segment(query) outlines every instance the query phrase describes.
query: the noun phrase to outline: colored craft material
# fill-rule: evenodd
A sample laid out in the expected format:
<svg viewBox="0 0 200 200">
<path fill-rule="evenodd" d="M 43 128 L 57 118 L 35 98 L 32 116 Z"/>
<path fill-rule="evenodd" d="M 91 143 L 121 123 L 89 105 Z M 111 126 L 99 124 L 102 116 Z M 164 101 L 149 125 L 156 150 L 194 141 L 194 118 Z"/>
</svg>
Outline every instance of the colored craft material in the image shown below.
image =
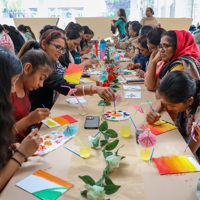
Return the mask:
<svg viewBox="0 0 200 200">
<path fill-rule="evenodd" d="M 67 69 L 66 67 L 66 73 L 64 79 L 71 83 L 75 83 L 78 84 L 80 80 L 84 67 L 85 66 L 81 65 L 70 63 L 68 67 Z"/>
<path fill-rule="evenodd" d="M 66 135 L 61 131 L 53 131 L 49 133 L 40 137 L 41 142 L 40 143 L 39 147 L 35 154 L 38 155 L 43 155 L 48 153 L 56 149 L 62 145 L 73 137 L 73 135 Z M 78 126 L 76 126 L 76 131 L 78 128 Z"/>
<path fill-rule="evenodd" d="M 130 116 L 130 114 L 128 112 L 120 110 L 111 110 L 113 111 L 108 111 L 104 113 L 104 115 L 108 120 L 119 121 L 128 119 Z"/>
<path fill-rule="evenodd" d="M 138 140 L 141 145 L 145 147 L 149 147 L 154 146 L 156 142 L 156 138 L 155 135 L 148 131 L 144 131 L 144 133 L 140 134 Z"/>
<path fill-rule="evenodd" d="M 85 112 L 86 114 L 87 112 L 84 108 L 82 104 L 81 104 L 79 100 L 75 94 L 75 91 L 76 93 L 77 89 L 71 89 L 69 86 L 61 85 L 61 87 L 65 87 L 70 89 L 68 93 L 68 95 L 72 95 L 73 94 L 76 99 L 81 107 Z"/>
<path fill-rule="evenodd" d="M 73 187 L 73 184 L 66 181 L 50 174 L 44 171 L 40 170 L 39 170 L 16 184 L 16 186 L 17 186 L 26 191 L 27 191 L 32 194 L 41 199 L 45 199 L 54 200 L 58 198 L 61 195 L 72 187 Z"/>
<path fill-rule="evenodd" d="M 159 120 L 161 121 L 158 121 L 153 124 L 149 124 L 147 125 L 150 129 L 151 132 L 155 135 L 159 135 L 166 132 L 170 131 L 177 128 L 177 127 L 169 122 L 163 120 Z M 140 128 L 145 129 L 146 129 L 146 126 L 143 126 Z"/>
<path fill-rule="evenodd" d="M 43 120 L 41 121 L 50 128 L 55 128 L 53 127 L 61 126 L 63 125 L 77 122 L 77 120 L 76 120 L 70 116 L 68 115 L 62 115 L 64 116 L 54 117 L 56 118 L 51 118 Z"/>
<path fill-rule="evenodd" d="M 161 175 L 172 174 L 182 173 L 195 172 L 200 171 L 200 167 L 196 160 L 191 156 L 187 156 L 185 155 L 179 156 L 174 155 L 170 156 L 164 156 L 156 158 L 152 158 L 158 170 Z"/>
<path fill-rule="evenodd" d="M 68 148 L 64 146 L 64 148 L 78 156 L 82 158 L 84 158 L 82 156 Z"/>
<path fill-rule="evenodd" d="M 145 113 L 144 112 L 142 108 L 141 105 L 137 106 L 131 106 L 136 109 L 141 113 Z"/>
<path fill-rule="evenodd" d="M 89 83 L 96 82 L 94 79 L 88 78 L 81 78 L 81 80 L 80 78 L 81 82 L 85 83 Z"/>
</svg>

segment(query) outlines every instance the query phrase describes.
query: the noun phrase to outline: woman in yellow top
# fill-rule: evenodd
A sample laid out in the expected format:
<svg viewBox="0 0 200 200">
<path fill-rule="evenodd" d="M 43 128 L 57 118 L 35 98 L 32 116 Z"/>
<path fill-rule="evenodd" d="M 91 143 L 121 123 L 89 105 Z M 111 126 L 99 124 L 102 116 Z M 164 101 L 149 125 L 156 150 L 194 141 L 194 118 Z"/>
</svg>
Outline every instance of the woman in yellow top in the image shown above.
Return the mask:
<svg viewBox="0 0 200 200">
<path fill-rule="evenodd" d="M 143 17 L 141 21 L 140 22 L 142 26 L 146 25 L 153 26 L 151 27 L 156 28 L 158 23 L 157 19 L 154 17 L 153 18 L 154 13 L 153 9 L 149 7 L 147 8 L 146 9 L 146 17 Z"/>
</svg>

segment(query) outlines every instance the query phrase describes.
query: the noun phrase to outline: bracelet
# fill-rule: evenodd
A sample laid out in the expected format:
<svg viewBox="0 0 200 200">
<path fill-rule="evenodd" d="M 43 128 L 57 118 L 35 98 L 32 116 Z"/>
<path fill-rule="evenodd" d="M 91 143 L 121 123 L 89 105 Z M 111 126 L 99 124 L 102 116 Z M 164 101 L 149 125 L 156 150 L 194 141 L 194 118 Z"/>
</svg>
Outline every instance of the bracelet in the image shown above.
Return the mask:
<svg viewBox="0 0 200 200">
<path fill-rule="evenodd" d="M 18 163 L 21 168 L 21 163 L 16 159 L 14 157 L 10 157 L 10 159 L 11 159 Z"/>
<path fill-rule="evenodd" d="M 26 155 L 17 149 L 14 149 L 14 153 L 18 152 L 16 153 L 18 153 L 23 157 L 24 157 L 26 163 L 28 160 L 29 159 L 25 156 Z"/>
<path fill-rule="evenodd" d="M 84 88 L 84 84 L 82 88 L 83 92 L 83 96 L 85 96 Z"/>
<path fill-rule="evenodd" d="M 14 128 L 17 134 L 19 133 L 18 129 L 17 129 L 15 124 L 14 123 Z"/>
</svg>

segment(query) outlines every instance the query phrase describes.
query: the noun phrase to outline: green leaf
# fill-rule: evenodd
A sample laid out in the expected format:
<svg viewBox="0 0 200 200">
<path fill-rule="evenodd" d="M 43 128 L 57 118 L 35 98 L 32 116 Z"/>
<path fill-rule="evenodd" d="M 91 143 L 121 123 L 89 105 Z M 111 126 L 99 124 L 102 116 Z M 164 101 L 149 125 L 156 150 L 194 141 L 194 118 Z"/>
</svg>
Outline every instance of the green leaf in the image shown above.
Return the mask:
<svg viewBox="0 0 200 200">
<path fill-rule="evenodd" d="M 117 132 L 112 129 L 107 129 L 105 133 L 103 134 L 111 138 L 115 138 L 119 136 L 118 135 Z"/>
<path fill-rule="evenodd" d="M 108 128 L 108 124 L 105 120 L 99 127 L 99 129 L 102 133 L 102 131 L 106 131 Z"/>
<path fill-rule="evenodd" d="M 114 153 L 110 152 L 104 152 L 104 158 L 106 158 Z"/>
<path fill-rule="evenodd" d="M 86 197 L 87 193 L 87 190 L 84 190 L 80 192 L 82 194 L 80 195 L 85 195 Z"/>
<path fill-rule="evenodd" d="M 95 181 L 89 176 L 85 175 L 86 176 L 79 176 L 79 178 L 83 180 L 86 184 L 93 185 L 91 186 L 95 185 Z"/>
<path fill-rule="evenodd" d="M 105 100 L 105 104 L 106 106 L 110 106 L 112 104 L 110 102 L 106 101 Z"/>
<path fill-rule="evenodd" d="M 114 85 L 113 88 L 121 88 L 117 85 Z"/>
<path fill-rule="evenodd" d="M 118 148 L 115 154 L 118 155 L 119 148 L 120 149 L 125 145 L 122 145 L 122 146 Z"/>
<path fill-rule="evenodd" d="M 108 195 L 115 193 L 121 186 L 116 185 L 112 184 L 104 186 L 105 193 Z"/>
<path fill-rule="evenodd" d="M 105 145 L 107 142 L 107 140 L 101 140 L 100 143 L 101 141 L 101 145 Z"/>
<path fill-rule="evenodd" d="M 99 145 L 99 143 L 100 137 L 96 137 L 98 138 L 95 138 L 95 141 L 94 139 L 92 143 L 94 147 L 98 147 Z"/>
<path fill-rule="evenodd" d="M 123 156 L 122 155 L 121 160 L 127 157 Z"/>
<path fill-rule="evenodd" d="M 104 147 L 105 150 L 111 151 L 112 150 L 118 145 L 119 141 L 120 140 L 116 140 L 112 142 Z"/>
<path fill-rule="evenodd" d="M 114 184 L 110 178 L 106 175 L 105 177 L 105 181 L 106 185 Z"/>
<path fill-rule="evenodd" d="M 104 106 L 105 102 L 104 100 L 100 100 L 98 104 L 98 106 Z"/>
<path fill-rule="evenodd" d="M 94 184 L 97 185 L 99 186 L 102 185 L 103 181 L 105 177 L 105 174 L 103 174 L 102 178 Z"/>
<path fill-rule="evenodd" d="M 118 79 L 116 79 L 112 81 L 115 83 L 118 83 Z"/>
</svg>

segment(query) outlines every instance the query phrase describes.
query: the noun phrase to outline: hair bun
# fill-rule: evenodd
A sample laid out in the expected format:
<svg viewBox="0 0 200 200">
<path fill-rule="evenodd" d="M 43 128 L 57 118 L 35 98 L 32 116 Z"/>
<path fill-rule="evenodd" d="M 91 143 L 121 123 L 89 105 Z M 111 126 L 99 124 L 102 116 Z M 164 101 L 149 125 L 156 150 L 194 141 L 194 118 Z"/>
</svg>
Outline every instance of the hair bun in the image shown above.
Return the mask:
<svg viewBox="0 0 200 200">
<path fill-rule="evenodd" d="M 30 46 L 31 48 L 36 49 L 40 49 L 40 44 L 36 41 L 34 41 Z"/>
</svg>

